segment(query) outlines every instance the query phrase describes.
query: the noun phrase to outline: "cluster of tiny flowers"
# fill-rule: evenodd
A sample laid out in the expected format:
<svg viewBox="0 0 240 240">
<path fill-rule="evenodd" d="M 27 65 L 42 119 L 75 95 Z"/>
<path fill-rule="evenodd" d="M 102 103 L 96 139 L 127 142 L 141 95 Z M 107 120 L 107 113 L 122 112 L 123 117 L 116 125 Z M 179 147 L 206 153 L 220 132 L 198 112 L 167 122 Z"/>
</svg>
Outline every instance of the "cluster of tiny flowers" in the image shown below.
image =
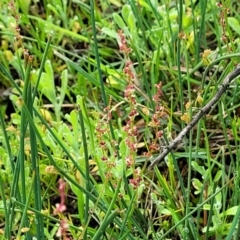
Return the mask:
<svg viewBox="0 0 240 240">
<path fill-rule="evenodd" d="M 143 179 L 142 178 L 140 175 L 141 173 L 139 169 L 135 169 L 133 173 L 133 178 L 129 180 L 129 182 L 135 190 L 136 189 L 137 189 L 141 183 Z"/>
<path fill-rule="evenodd" d="M 148 158 L 152 157 L 152 153 L 159 151 L 159 145 L 158 141 L 162 136 L 162 131 L 160 130 L 161 124 L 160 119 L 165 118 L 167 114 L 166 113 L 165 109 L 162 105 L 162 94 L 163 96 L 162 89 L 162 83 L 160 82 L 159 84 L 155 84 L 156 92 L 157 93 L 153 96 L 153 100 L 155 104 L 155 110 L 148 125 L 153 128 L 155 129 L 155 138 L 150 144 L 148 148 L 148 152 L 144 152 L 144 154 L 143 155 Z"/>
<path fill-rule="evenodd" d="M 208 49 L 204 50 L 205 51 L 201 54 L 202 56 L 202 60 L 205 66 L 206 64 L 208 66 L 210 63 L 209 57 L 212 52 L 210 49 Z"/>
<path fill-rule="evenodd" d="M 187 35 L 182 31 L 178 34 L 178 38 L 184 40 L 188 39 L 187 38 Z"/>
<path fill-rule="evenodd" d="M 143 179 L 139 176 L 135 177 L 137 178 L 133 178 L 129 180 L 129 183 L 134 187 L 132 188 L 137 189 L 139 187 L 140 183 L 142 180 Z"/>
<path fill-rule="evenodd" d="M 104 112 L 101 117 L 101 119 L 98 123 L 98 124 L 96 128 L 96 134 L 98 141 L 100 148 L 101 146 L 102 152 L 103 153 L 101 159 L 106 165 L 108 170 L 108 171 L 105 175 L 105 176 L 108 181 L 112 179 L 113 175 L 111 170 L 116 166 L 115 160 L 108 157 L 109 153 L 109 150 L 105 139 L 109 137 L 107 136 L 110 134 L 108 126 L 109 126 L 109 122 L 112 118 L 111 109 L 111 100 L 110 98 L 109 104 L 105 109 L 104 107 Z M 111 146 L 114 150 L 115 148 L 114 156 L 116 157 L 117 155 L 117 153 L 116 149 L 117 143 L 115 140 L 111 140 Z"/>
<path fill-rule="evenodd" d="M 128 47 L 126 38 L 121 29 L 118 33 L 120 41 L 119 44 L 119 48 L 121 52 L 125 55 L 126 61 L 125 66 L 123 70 L 128 82 L 128 84 L 124 92 L 124 96 L 127 102 L 129 103 L 130 107 L 130 112 L 128 116 L 128 120 L 126 124 L 123 129 L 128 134 L 128 138 L 126 139 L 126 143 L 128 147 L 130 150 L 129 156 L 126 157 L 127 161 L 127 166 L 130 167 L 134 167 L 134 161 L 132 156 L 134 156 L 137 150 L 136 137 L 138 135 L 138 131 L 136 126 L 134 124 L 134 120 L 135 118 L 138 114 L 136 107 L 136 102 L 137 104 L 135 93 L 135 85 L 134 87 L 135 74 L 133 68 L 133 64 L 129 57 L 129 54 L 132 50 Z M 130 161 L 128 160 L 131 159 Z"/>
<path fill-rule="evenodd" d="M 222 31 L 223 31 L 221 39 L 224 43 L 227 43 L 228 42 L 228 38 L 226 34 L 226 24 L 225 19 L 226 15 L 230 13 L 230 9 L 228 8 L 222 7 L 224 6 L 220 3 L 216 3 L 217 7 L 219 7 L 221 9 L 220 18 L 220 24 L 222 27 Z"/>
<path fill-rule="evenodd" d="M 138 130 L 135 124 L 135 117 L 139 114 L 136 108 L 137 104 L 135 92 L 135 88 L 134 84 L 137 78 L 135 73 L 133 63 L 129 57 L 129 53 L 131 53 L 131 48 L 129 48 L 125 36 L 122 31 L 119 31 L 118 34 L 120 40 L 119 47 L 120 51 L 124 54 L 126 60 L 125 65 L 123 71 L 126 77 L 128 84 L 125 89 L 124 96 L 130 107 L 130 110 L 126 124 L 122 129 L 127 133 L 126 144 L 128 146 L 129 152 L 128 156 L 126 156 L 126 166 L 133 169 L 133 178 L 128 180 L 130 184 L 135 190 L 139 187 L 142 180 L 140 176 L 141 172 L 135 169 L 135 158 L 137 150 L 137 141 L 136 141 L 138 134 Z"/>
<path fill-rule="evenodd" d="M 129 54 L 131 52 L 131 48 L 128 47 L 127 42 L 127 41 L 124 34 L 122 30 L 119 30 L 118 33 L 119 39 L 120 37 L 119 47 L 120 51 L 124 53 L 125 54 Z"/>
<path fill-rule="evenodd" d="M 108 129 L 108 124 L 112 116 L 110 112 L 110 106 L 106 106 L 108 107 L 104 108 L 104 114 L 101 114 L 100 118 L 101 118 L 97 125 L 96 129 L 96 133 L 99 143 L 100 147 L 105 150 L 106 148 L 106 141 L 105 141 L 103 136 L 107 134 L 108 134 L 109 130 Z"/>
<path fill-rule="evenodd" d="M 11 0 L 8 5 L 9 10 L 10 9 L 12 16 L 14 16 L 16 23 L 15 27 L 14 28 L 16 44 L 17 49 L 19 44 L 20 45 L 23 46 L 22 38 L 23 38 L 21 34 L 20 22 L 21 16 L 17 13 L 14 1 Z M 23 57 L 24 55 L 25 64 L 31 63 L 29 64 L 31 64 L 33 60 L 33 56 L 31 55 L 29 55 L 29 53 L 28 49 L 24 49 L 23 47 Z"/>
<path fill-rule="evenodd" d="M 57 214 L 62 213 L 66 210 L 65 199 L 65 191 L 66 183 L 63 179 L 59 179 L 59 187 L 60 203 L 57 203 L 56 205 L 56 209 L 54 211 L 55 216 Z M 68 222 L 64 219 L 63 218 L 60 222 L 60 225 L 57 233 L 56 236 L 65 240 L 69 240 L 71 239 L 67 237 L 67 232 L 69 228 Z"/>
<path fill-rule="evenodd" d="M 20 33 L 21 29 L 19 25 L 20 21 L 20 17 L 21 18 L 19 14 L 17 13 L 14 1 L 11 0 L 8 5 L 8 7 L 11 11 L 11 13 L 14 17 L 16 21 L 15 31 L 16 35 L 16 39 L 18 40 L 23 38 L 22 37 Z"/>
<path fill-rule="evenodd" d="M 153 96 L 153 100 L 155 103 L 155 111 L 149 124 L 152 127 L 156 128 L 160 127 L 160 119 L 164 117 L 166 115 L 164 107 L 161 105 L 162 93 L 162 83 L 160 82 L 159 84 L 155 84 L 155 87 L 157 90 L 156 94 Z"/>
<path fill-rule="evenodd" d="M 105 135 L 108 134 L 108 128 L 106 120 L 105 121 L 103 116 L 102 118 L 98 123 L 97 127 L 96 128 L 96 134 L 98 141 L 99 145 L 101 148 L 104 154 L 103 155 L 101 158 L 102 161 L 105 162 L 109 160 L 109 159 L 107 155 L 107 147 L 106 142 L 104 138 Z M 105 154 L 106 152 L 106 156 Z"/>
</svg>

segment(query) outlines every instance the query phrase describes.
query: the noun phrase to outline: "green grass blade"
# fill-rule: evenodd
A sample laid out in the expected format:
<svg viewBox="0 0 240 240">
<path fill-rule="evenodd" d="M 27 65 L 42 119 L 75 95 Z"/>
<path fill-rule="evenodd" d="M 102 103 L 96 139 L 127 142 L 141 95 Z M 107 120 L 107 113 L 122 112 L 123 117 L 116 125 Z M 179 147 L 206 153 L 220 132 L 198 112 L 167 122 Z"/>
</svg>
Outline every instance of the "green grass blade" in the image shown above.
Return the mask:
<svg viewBox="0 0 240 240">
<path fill-rule="evenodd" d="M 84 151 L 85 167 L 85 174 L 86 172 L 85 178 L 86 186 L 86 190 L 90 192 L 90 186 L 89 181 L 90 183 L 90 179 L 89 172 L 90 174 L 89 162 L 87 142 L 85 131 L 84 121 L 83 118 L 82 111 L 83 110 L 79 109 L 79 117 L 81 129 L 82 135 L 82 139 Z M 86 195 L 85 202 L 85 214 L 84 216 L 85 220 L 84 221 L 84 225 L 86 225 L 88 221 L 89 209 L 89 199 L 88 195 Z M 87 238 L 87 228 L 84 234 L 84 239 L 86 240 Z"/>
<path fill-rule="evenodd" d="M 25 169 L 25 139 L 27 127 L 27 121 L 26 116 L 24 111 L 23 110 L 21 114 L 20 139 L 20 146 L 18 159 L 20 167 L 21 190 L 21 200 L 23 204 L 26 204 L 27 198 L 26 182 Z M 29 63 L 28 62 L 24 79 L 24 86 L 22 98 L 24 103 L 28 105 L 30 100 L 29 98 L 28 100 L 28 95 L 30 80 L 30 74 L 31 64 Z M 22 227 L 24 227 L 29 228 L 29 223 L 26 215 L 22 215 Z M 30 240 L 30 236 L 28 232 L 26 234 L 26 238 Z"/>
<path fill-rule="evenodd" d="M 43 71 L 45 63 L 47 58 L 47 54 L 49 50 L 52 38 L 52 36 L 50 36 L 46 45 L 45 48 L 42 59 L 39 70 L 39 73 L 37 78 L 36 83 L 34 87 L 34 90 L 32 95 L 33 101 L 34 101 L 37 91 L 41 77 L 41 75 Z"/>
<path fill-rule="evenodd" d="M 238 225 L 238 229 L 239 227 L 240 211 L 240 207 L 239 205 L 237 212 L 234 217 L 230 228 L 226 238 L 226 240 L 230 240 L 233 239 L 233 236 L 235 231 L 236 226 Z M 237 240 L 239 237 L 239 235 L 235 235 L 237 236 L 234 236 L 234 240 L 235 239 Z"/>
<path fill-rule="evenodd" d="M 122 180 L 120 179 L 119 179 L 114 195 L 109 206 L 104 219 L 96 233 L 93 239 L 93 240 L 97 240 L 100 239 L 100 238 L 104 232 L 106 228 L 113 220 L 117 215 L 118 214 L 118 210 L 116 210 L 112 211 L 117 198 L 119 193 L 119 191 L 121 184 Z"/>
<path fill-rule="evenodd" d="M 27 213 L 28 207 L 30 203 L 31 193 L 32 195 L 32 189 L 34 185 L 35 179 L 35 174 L 33 173 L 32 183 L 31 184 L 29 190 L 27 199 L 25 203 L 22 204 L 24 204 L 24 208 L 22 214 L 21 223 L 20 223 L 17 235 L 17 239 L 20 239 L 21 234 L 23 229 L 24 228 L 26 227 L 25 223 L 25 219 L 27 219 Z M 27 230 L 26 238 L 33 239 L 30 236 L 29 232 Z M 40 238 L 38 239 L 42 239 L 44 238 Z M 40 230 L 42 230 L 41 228 Z"/>
<path fill-rule="evenodd" d="M 9 220 L 9 212 L 7 206 L 8 204 L 5 197 L 4 187 L 4 183 L 2 177 L 2 171 L 0 168 L 0 191 L 3 207 L 4 213 L 5 219 L 4 217 L 5 223 L 4 237 L 7 239 L 10 239 L 11 227 L 10 223 L 9 222 L 10 218 Z"/>
</svg>

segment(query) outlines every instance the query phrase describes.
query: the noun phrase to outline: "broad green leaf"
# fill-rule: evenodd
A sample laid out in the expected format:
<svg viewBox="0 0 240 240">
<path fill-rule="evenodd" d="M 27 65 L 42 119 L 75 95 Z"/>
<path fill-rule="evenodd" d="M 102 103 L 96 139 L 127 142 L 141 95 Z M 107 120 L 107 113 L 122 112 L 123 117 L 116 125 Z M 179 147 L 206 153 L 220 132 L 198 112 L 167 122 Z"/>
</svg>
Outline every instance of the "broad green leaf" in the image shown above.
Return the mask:
<svg viewBox="0 0 240 240">
<path fill-rule="evenodd" d="M 42 72 L 42 73 L 39 85 L 39 89 L 42 94 L 46 96 L 51 103 L 52 103 L 55 107 L 57 103 L 55 91 L 55 86 L 53 70 L 52 68 L 51 61 L 47 60 L 45 64 L 45 71 L 47 72 Z"/>
<path fill-rule="evenodd" d="M 194 194 L 199 194 L 202 190 L 203 185 L 202 182 L 199 181 L 199 179 L 193 178 L 192 181 L 192 183 L 194 187 L 197 191 L 194 191 Z"/>
<path fill-rule="evenodd" d="M 205 170 L 203 166 L 199 166 L 197 162 L 196 161 L 192 161 L 191 164 L 195 171 L 196 170 L 198 172 L 204 177 L 205 173 Z"/>
<path fill-rule="evenodd" d="M 119 14 L 115 13 L 113 13 L 113 18 L 115 22 L 120 29 L 122 29 L 126 28 L 126 26 L 123 20 Z"/>
<path fill-rule="evenodd" d="M 214 182 L 218 182 L 222 175 L 222 171 L 224 170 L 219 170 L 215 176 L 214 178 Z"/>
<path fill-rule="evenodd" d="M 145 8 L 150 11 L 152 10 L 150 6 L 146 3 L 146 1 L 141 0 L 137 3 L 139 3 L 139 5 Z"/>
<path fill-rule="evenodd" d="M 184 16 L 183 17 L 183 28 L 186 29 L 191 26 L 192 26 L 192 20 L 193 20 L 191 15 L 187 14 Z"/>
<path fill-rule="evenodd" d="M 19 5 L 24 14 L 28 14 L 31 1 L 32 0 L 19 0 Z"/>
<path fill-rule="evenodd" d="M 72 110 L 69 116 L 69 119 L 68 119 L 71 123 L 73 130 L 73 135 L 71 132 L 71 136 L 69 136 L 72 140 L 72 141 L 71 145 L 76 156 L 80 155 L 79 154 L 79 138 L 78 140 L 80 130 L 79 129 L 78 116 L 78 112 L 76 110 Z"/>
<path fill-rule="evenodd" d="M 61 106 L 63 102 L 67 91 L 68 89 L 68 72 L 66 68 L 62 73 L 61 76 L 61 82 L 60 97 L 59 103 Z"/>
<path fill-rule="evenodd" d="M 112 30 L 107 27 L 103 27 L 101 31 L 110 37 L 113 37 L 111 38 L 117 39 L 118 37 L 118 35 L 116 31 L 114 30 Z"/>
<path fill-rule="evenodd" d="M 132 35 L 136 37 L 135 38 L 139 36 L 136 34 L 136 28 L 137 30 L 135 22 L 135 17 L 133 13 L 131 12 L 128 17 L 128 18 L 127 22 L 130 29 Z M 135 42 L 137 39 L 134 39 Z"/>
<path fill-rule="evenodd" d="M 130 6 L 126 4 L 126 5 L 123 6 L 122 11 L 122 15 L 125 22 L 127 22 L 128 21 L 128 17 L 130 13 L 131 11 L 132 13 L 131 7 Z"/>
<path fill-rule="evenodd" d="M 234 216 L 236 214 L 239 207 L 240 206 L 235 206 L 233 207 L 232 207 L 228 209 L 219 215 L 222 217 L 223 216 L 230 216 L 228 215 Z"/>
<path fill-rule="evenodd" d="M 238 20 L 236 18 L 232 17 L 228 17 L 228 23 L 231 28 L 237 33 L 240 34 L 240 24 Z"/>
</svg>

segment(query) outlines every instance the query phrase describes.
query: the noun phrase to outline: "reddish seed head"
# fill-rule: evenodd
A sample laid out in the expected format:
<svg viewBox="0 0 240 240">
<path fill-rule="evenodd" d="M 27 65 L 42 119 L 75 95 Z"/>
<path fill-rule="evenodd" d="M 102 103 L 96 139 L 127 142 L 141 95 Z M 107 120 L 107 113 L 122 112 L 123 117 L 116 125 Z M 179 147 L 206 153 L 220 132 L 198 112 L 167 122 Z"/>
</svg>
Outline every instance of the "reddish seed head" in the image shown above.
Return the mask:
<svg viewBox="0 0 240 240">
<path fill-rule="evenodd" d="M 104 156 L 102 157 L 101 158 L 102 161 L 107 161 L 109 159 L 105 156 Z"/>
</svg>

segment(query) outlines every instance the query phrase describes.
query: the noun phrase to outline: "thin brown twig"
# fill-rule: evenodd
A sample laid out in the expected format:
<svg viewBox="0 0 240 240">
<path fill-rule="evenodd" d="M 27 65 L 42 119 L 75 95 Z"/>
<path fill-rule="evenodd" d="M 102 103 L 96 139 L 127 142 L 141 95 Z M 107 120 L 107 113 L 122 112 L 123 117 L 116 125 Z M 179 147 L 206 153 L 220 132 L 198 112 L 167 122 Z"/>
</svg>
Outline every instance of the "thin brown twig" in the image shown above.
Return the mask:
<svg viewBox="0 0 240 240">
<path fill-rule="evenodd" d="M 170 151 L 180 142 L 181 142 L 183 138 L 197 123 L 206 113 L 208 113 L 211 108 L 215 105 L 222 95 L 228 88 L 232 80 L 239 76 L 240 74 L 240 64 L 238 64 L 236 68 L 230 73 L 225 77 L 224 81 L 220 84 L 219 89 L 216 93 L 214 97 L 194 116 L 192 120 L 178 135 L 168 146 L 164 147 L 164 149 L 162 153 L 150 164 L 149 169 L 151 169 L 167 156 Z"/>
</svg>

